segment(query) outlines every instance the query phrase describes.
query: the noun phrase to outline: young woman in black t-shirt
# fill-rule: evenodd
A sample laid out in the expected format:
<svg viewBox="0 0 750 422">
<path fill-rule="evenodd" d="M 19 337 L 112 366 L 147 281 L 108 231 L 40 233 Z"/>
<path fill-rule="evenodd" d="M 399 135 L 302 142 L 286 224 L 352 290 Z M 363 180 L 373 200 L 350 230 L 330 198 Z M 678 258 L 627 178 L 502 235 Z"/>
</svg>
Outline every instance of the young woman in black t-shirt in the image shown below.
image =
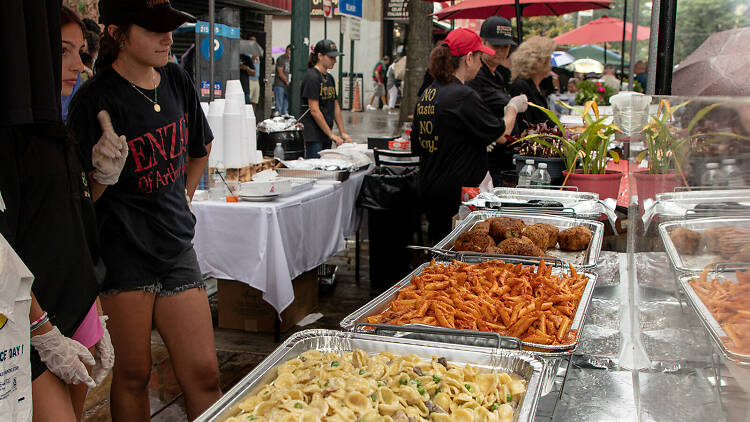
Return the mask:
<svg viewBox="0 0 750 422">
<path fill-rule="evenodd" d="M 319 158 L 319 151 L 331 148 L 332 144 L 340 145 L 346 142 L 352 142 L 351 137 L 345 132 L 341 110 L 337 98 L 334 78 L 327 72 L 336 64 L 336 58 L 342 55 L 338 50 L 333 42 L 329 40 L 321 40 L 315 46 L 309 58 L 307 71 L 302 83 L 301 94 L 302 105 L 301 112 L 309 111 L 301 120 L 304 125 L 305 151 L 306 158 Z M 340 136 L 335 135 L 333 131 L 334 119 L 339 129 Z"/>
<path fill-rule="evenodd" d="M 451 231 L 451 218 L 457 213 L 460 202 L 461 186 L 478 186 L 487 173 L 487 146 L 494 142 L 505 143 L 505 136 L 512 130 L 517 112 L 526 110 L 526 98 L 522 96 L 510 99 L 503 118 L 496 117 L 475 91 L 463 84 L 475 77 L 481 66 L 481 52 L 494 55 L 494 51 L 483 45 L 480 38 L 475 32 L 465 28 L 458 28 L 451 32 L 441 45 L 433 49 L 430 58 L 429 70 L 434 80 L 424 91 L 415 108 L 411 138 L 413 151 L 420 155 L 419 189 L 423 208 L 429 223 L 429 238 L 434 244 Z"/>
<path fill-rule="evenodd" d="M 168 62 L 173 30 L 193 17 L 172 8 L 169 2 L 124 2 L 116 0 L 100 0 L 100 21 L 105 24 L 95 76 L 79 90 L 71 105 L 68 124 L 80 145 L 83 156 L 92 158 L 86 164 L 96 204 L 102 255 L 108 270 L 102 288 L 101 304 L 110 317 L 109 327 L 116 355 L 111 392 L 111 411 L 114 420 L 147 420 L 149 416 L 148 382 L 151 370 L 151 330 L 156 327 L 167 346 L 178 381 L 184 393 L 188 417 L 192 420 L 220 397 L 218 370 L 209 305 L 192 243 L 195 220 L 188 203 L 206 166 L 212 135 L 201 109 L 199 99 L 190 78 L 178 65 Z M 122 172 L 114 172 L 100 161 L 92 142 L 103 133 L 96 117 L 102 109 L 111 115 L 111 133 L 117 133 L 128 146 Z"/>
</svg>

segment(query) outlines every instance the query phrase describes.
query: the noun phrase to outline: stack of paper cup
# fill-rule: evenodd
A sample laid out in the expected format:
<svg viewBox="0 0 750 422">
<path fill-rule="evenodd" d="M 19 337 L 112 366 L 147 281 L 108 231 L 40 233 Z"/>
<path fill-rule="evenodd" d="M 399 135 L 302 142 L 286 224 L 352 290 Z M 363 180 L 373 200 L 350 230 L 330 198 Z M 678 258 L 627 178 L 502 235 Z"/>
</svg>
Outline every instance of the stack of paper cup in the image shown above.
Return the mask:
<svg viewBox="0 0 750 422">
<path fill-rule="evenodd" d="M 217 99 L 210 103 L 207 115 L 208 122 L 214 136 L 214 139 L 212 143 L 211 152 L 209 156 L 209 167 L 216 167 L 218 163 L 225 161 L 224 160 L 223 115 L 225 104 L 225 99 Z"/>
<path fill-rule="evenodd" d="M 247 131 L 247 141 L 250 163 L 255 164 L 262 162 L 262 152 L 257 149 L 256 117 L 252 105 L 248 104 L 244 105 L 245 115 L 245 119 Z"/>
<path fill-rule="evenodd" d="M 249 162 L 246 130 L 244 118 L 243 102 L 238 101 L 235 97 L 227 100 L 224 110 L 223 119 L 224 153 L 224 163 L 227 168 L 240 168 L 246 166 Z"/>
</svg>

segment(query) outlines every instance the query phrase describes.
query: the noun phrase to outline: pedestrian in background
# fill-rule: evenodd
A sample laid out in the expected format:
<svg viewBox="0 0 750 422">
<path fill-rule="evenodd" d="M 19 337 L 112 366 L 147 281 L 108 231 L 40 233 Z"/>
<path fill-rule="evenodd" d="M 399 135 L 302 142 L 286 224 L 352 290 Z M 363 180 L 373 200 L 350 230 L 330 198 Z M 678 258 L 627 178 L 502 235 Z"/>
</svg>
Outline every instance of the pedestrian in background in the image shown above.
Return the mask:
<svg viewBox="0 0 750 422">
<path fill-rule="evenodd" d="M 282 115 L 286 115 L 288 111 L 289 97 L 289 84 L 290 66 L 291 44 L 286 47 L 285 53 L 278 58 L 275 65 L 275 76 L 273 85 L 273 89 L 275 102 L 275 108 L 278 113 Z"/>
<path fill-rule="evenodd" d="M 385 109 L 387 112 L 388 108 L 386 97 L 385 77 L 387 68 L 390 62 L 390 58 L 386 56 L 374 66 L 373 73 L 374 91 L 367 106 L 367 110 L 376 110 L 378 109 L 377 105 L 373 107 L 373 103 L 376 98 L 379 98 Z"/>
</svg>

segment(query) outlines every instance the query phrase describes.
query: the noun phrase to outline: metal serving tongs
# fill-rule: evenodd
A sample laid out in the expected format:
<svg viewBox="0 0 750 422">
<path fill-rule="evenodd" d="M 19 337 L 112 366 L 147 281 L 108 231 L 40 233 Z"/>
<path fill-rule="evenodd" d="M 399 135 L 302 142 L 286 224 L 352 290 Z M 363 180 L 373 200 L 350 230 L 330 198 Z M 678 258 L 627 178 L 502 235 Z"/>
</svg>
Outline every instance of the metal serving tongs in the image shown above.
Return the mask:
<svg viewBox="0 0 750 422">
<path fill-rule="evenodd" d="M 469 263 L 478 263 L 491 260 L 501 260 L 510 263 L 520 263 L 526 265 L 539 265 L 542 260 L 547 264 L 553 267 L 565 268 L 565 264 L 561 259 L 553 257 L 531 257 L 515 255 L 495 254 L 491 254 L 472 252 L 460 252 L 431 247 L 412 245 L 407 245 L 408 249 L 428 251 L 447 260 L 456 260 Z"/>
</svg>

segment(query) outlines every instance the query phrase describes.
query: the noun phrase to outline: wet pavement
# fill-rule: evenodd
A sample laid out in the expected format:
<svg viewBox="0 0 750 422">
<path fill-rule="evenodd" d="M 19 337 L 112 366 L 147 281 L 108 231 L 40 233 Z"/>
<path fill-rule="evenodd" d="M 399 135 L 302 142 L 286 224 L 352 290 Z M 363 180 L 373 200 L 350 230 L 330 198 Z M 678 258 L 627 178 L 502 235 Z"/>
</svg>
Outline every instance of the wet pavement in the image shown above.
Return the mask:
<svg viewBox="0 0 750 422">
<path fill-rule="evenodd" d="M 322 313 L 324 317 L 305 327 L 296 326 L 280 336 L 282 341 L 294 332 L 312 328 L 339 329 L 339 323 L 343 318 L 369 301 L 377 294 L 369 288 L 368 240 L 361 240 L 360 273 L 360 283 L 355 282 L 355 238 L 347 239 L 347 248 L 327 262 L 338 266 L 335 286 L 327 291 L 320 291 L 318 308 L 314 312 Z M 222 391 L 226 392 L 279 345 L 273 342 L 273 334 L 255 333 L 217 328 L 217 298 L 214 294 L 210 299 L 213 320 L 216 348 L 220 370 Z M 152 335 L 152 372 L 149 386 L 152 421 L 180 421 L 187 420 L 182 394 L 174 374 L 168 353 L 158 333 L 154 331 Z M 357 143 L 366 143 L 367 136 L 390 136 L 397 128 L 398 115 L 380 111 L 369 111 L 362 113 L 343 112 L 345 129 Z M 107 421 L 111 420 L 109 409 L 110 376 L 101 386 L 90 391 L 86 402 L 83 420 L 91 422 Z"/>
</svg>

